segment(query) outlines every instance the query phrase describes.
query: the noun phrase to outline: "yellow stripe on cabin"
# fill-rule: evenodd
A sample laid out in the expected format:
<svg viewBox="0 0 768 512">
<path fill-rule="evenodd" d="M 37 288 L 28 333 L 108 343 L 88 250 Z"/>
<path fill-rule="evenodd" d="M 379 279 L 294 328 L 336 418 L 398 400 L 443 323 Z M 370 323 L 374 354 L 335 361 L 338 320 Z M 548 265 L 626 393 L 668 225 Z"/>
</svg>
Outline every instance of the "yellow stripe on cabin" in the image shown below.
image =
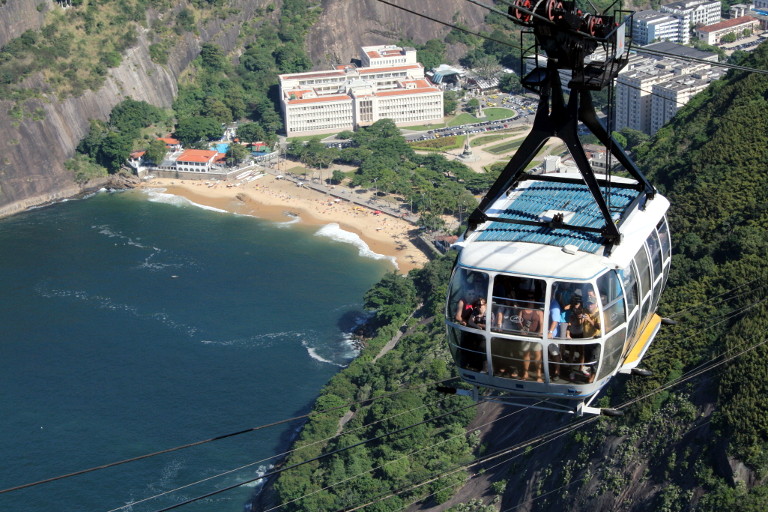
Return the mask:
<svg viewBox="0 0 768 512">
<path fill-rule="evenodd" d="M 647 348 L 653 340 L 662 320 L 660 316 L 656 314 L 653 314 L 649 322 L 638 338 L 629 354 L 624 361 L 622 366 L 626 368 L 633 368 L 639 363 Z"/>
</svg>

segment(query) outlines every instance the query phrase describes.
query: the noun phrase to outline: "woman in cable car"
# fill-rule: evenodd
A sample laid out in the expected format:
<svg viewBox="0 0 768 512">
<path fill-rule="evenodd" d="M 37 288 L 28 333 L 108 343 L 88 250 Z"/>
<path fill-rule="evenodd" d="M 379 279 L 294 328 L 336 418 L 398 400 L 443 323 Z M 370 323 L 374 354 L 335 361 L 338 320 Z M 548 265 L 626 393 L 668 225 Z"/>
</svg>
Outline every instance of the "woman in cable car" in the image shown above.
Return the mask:
<svg viewBox="0 0 768 512">
<path fill-rule="evenodd" d="M 641 209 L 629 200 L 624 205 L 628 210 L 621 225 L 622 243 L 611 247 L 599 243 L 599 238 L 564 230 L 487 221 L 454 247 L 460 251 L 449 287 L 446 315 L 449 348 L 464 381 L 520 396 L 588 401 L 618 372 L 628 373 L 637 366 L 659 327 L 660 319 L 654 312 L 668 274 L 671 257 L 670 238 L 665 215 L 669 202 L 658 194 Z M 527 216 L 549 214 L 535 209 L 550 209 L 561 195 L 581 214 L 588 210 L 589 195 L 582 183 L 545 183 L 525 182 L 501 200 L 495 211 L 514 211 Z M 477 318 L 479 310 L 471 305 L 485 300 L 482 319 Z M 473 319 L 462 321 L 464 310 L 471 310 Z M 622 206 L 617 197 L 612 204 Z M 578 205 L 581 194 L 585 205 Z M 592 216 L 599 221 L 599 212 Z"/>
</svg>

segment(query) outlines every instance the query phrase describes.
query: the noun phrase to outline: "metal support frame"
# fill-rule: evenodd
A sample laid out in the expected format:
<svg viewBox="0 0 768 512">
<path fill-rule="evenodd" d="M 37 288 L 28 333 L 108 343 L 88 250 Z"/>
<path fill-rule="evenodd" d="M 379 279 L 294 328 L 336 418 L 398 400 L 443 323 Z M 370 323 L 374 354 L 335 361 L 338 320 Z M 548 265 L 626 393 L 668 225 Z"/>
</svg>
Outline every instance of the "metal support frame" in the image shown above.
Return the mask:
<svg viewBox="0 0 768 512">
<path fill-rule="evenodd" d="M 613 219 L 605 198 L 578 136 L 578 121 L 582 122 L 612 153 L 638 183 L 634 188 L 645 194 L 645 200 L 652 199 L 655 189 L 598 120 L 589 90 L 573 90 L 566 104 L 558 69 L 554 61 L 550 59 L 544 74 L 540 69 L 533 72 L 540 80 L 540 99 L 531 131 L 474 212 L 469 216 L 469 231 L 475 230 L 479 224 L 489 219 L 485 212 L 502 194 L 526 178 L 525 169 L 551 137 L 558 137 L 566 144 L 605 221 L 601 232 L 608 244 L 617 244 L 621 241 L 618 226 Z M 566 223 L 558 227 L 572 229 Z"/>
</svg>

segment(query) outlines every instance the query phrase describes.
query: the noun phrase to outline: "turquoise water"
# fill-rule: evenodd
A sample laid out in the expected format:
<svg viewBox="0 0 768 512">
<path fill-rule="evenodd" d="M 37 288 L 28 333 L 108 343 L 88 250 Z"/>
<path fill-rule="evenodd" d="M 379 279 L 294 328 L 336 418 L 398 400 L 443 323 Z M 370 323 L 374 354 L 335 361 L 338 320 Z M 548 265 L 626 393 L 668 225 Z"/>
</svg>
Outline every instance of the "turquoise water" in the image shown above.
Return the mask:
<svg viewBox="0 0 768 512">
<path fill-rule="evenodd" d="M 200 208 L 163 194 L 132 191 L 67 202 L 0 220 L 0 414 L 1 489 L 32 482 L 286 419 L 306 412 L 325 382 L 356 355 L 348 333 L 361 318 L 361 297 L 392 266 L 389 262 L 371 257 L 357 239 L 327 225 L 320 235 L 295 223 L 280 224 Z M 0 511 L 65 511 L 156 510 L 263 474 L 275 460 L 264 460 L 284 450 L 299 424 L 292 423 L 1 495 Z M 181 508 L 186 511 L 240 511 L 258 486 L 252 483 Z M 149 501 L 123 506 L 243 466 L 240 470 Z"/>
</svg>

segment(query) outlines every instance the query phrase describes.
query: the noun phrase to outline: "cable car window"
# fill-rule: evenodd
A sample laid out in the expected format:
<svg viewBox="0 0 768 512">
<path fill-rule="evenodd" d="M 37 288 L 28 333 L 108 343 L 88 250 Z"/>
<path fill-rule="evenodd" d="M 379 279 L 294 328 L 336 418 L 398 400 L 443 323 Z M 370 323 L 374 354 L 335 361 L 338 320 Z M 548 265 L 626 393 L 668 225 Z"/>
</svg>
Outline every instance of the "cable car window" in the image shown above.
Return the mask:
<svg viewBox="0 0 768 512">
<path fill-rule="evenodd" d="M 590 282 L 585 284 L 559 281 L 553 284 L 552 297 L 560 306 L 561 315 L 558 330 L 552 337 L 565 338 L 575 338 L 592 337 L 599 335 L 600 323 L 599 309 L 596 305 L 598 299 L 593 286 Z M 592 308 L 592 315 L 588 314 L 590 307 Z M 594 306 L 590 306 L 591 302 L 596 304 Z"/>
<path fill-rule="evenodd" d="M 627 302 L 627 309 L 629 313 L 629 324 L 627 333 L 628 339 L 633 339 L 637 330 L 640 316 L 638 307 L 639 303 L 637 278 L 634 263 L 630 263 L 630 267 L 618 271 L 621 276 L 625 291 L 625 298 Z"/>
<path fill-rule="evenodd" d="M 623 291 L 619 279 L 619 275 L 614 271 L 610 271 L 598 278 L 597 285 L 603 305 L 604 319 L 604 332 L 608 333 L 615 329 L 626 321 L 626 316 Z M 588 314 L 593 317 L 595 313 L 590 307 L 596 310 L 596 306 L 588 306 Z"/>
<path fill-rule="evenodd" d="M 493 370 L 493 375 L 498 377 L 543 382 L 542 346 L 540 342 L 495 337 L 491 339 L 491 351 Z"/>
<path fill-rule="evenodd" d="M 607 340 L 606 339 L 602 364 L 599 371 L 598 380 L 610 375 L 616 368 L 620 360 L 625 340 L 626 331 L 622 329 L 609 336 Z"/>
<path fill-rule="evenodd" d="M 599 343 L 569 344 L 563 344 L 559 345 L 560 361 L 550 366 L 556 367 L 551 372 L 550 376 L 552 381 L 565 380 L 572 383 L 585 384 L 593 382 L 599 364 L 601 348 Z"/>
<path fill-rule="evenodd" d="M 627 310 L 631 313 L 639 303 L 637 282 L 635 273 L 631 267 L 629 267 L 618 271 L 621 277 L 625 291 L 625 297 L 627 305 Z"/>
<path fill-rule="evenodd" d="M 543 335 L 544 315 L 544 295 L 546 284 L 543 280 L 499 274 L 494 279 L 491 312 L 491 327 L 493 331 L 508 334 L 538 337 Z"/>
<path fill-rule="evenodd" d="M 669 230 L 666 218 L 664 216 L 657 226 L 658 233 L 661 245 L 664 260 L 665 260 L 671 257 L 671 244 Z"/>
<path fill-rule="evenodd" d="M 636 264 L 640 280 L 640 297 L 642 302 L 651 289 L 650 264 L 647 255 L 645 251 L 645 247 L 641 247 L 634 259 Z"/>
<path fill-rule="evenodd" d="M 461 325 L 484 329 L 485 325 L 477 320 L 485 317 L 485 302 L 487 297 L 488 283 L 488 275 L 482 272 L 474 271 L 459 267 L 454 274 L 450 286 L 446 314 L 448 319 Z"/>
<path fill-rule="evenodd" d="M 452 327 L 448 329 L 449 339 L 449 347 L 454 360 L 459 367 L 468 370 L 483 373 L 487 373 L 487 368 L 485 350 L 485 337 L 481 334 Z"/>
<path fill-rule="evenodd" d="M 659 239 L 656 231 L 653 231 L 647 240 L 648 248 L 652 259 L 654 276 L 654 281 L 662 277 L 662 257 Z"/>
</svg>

